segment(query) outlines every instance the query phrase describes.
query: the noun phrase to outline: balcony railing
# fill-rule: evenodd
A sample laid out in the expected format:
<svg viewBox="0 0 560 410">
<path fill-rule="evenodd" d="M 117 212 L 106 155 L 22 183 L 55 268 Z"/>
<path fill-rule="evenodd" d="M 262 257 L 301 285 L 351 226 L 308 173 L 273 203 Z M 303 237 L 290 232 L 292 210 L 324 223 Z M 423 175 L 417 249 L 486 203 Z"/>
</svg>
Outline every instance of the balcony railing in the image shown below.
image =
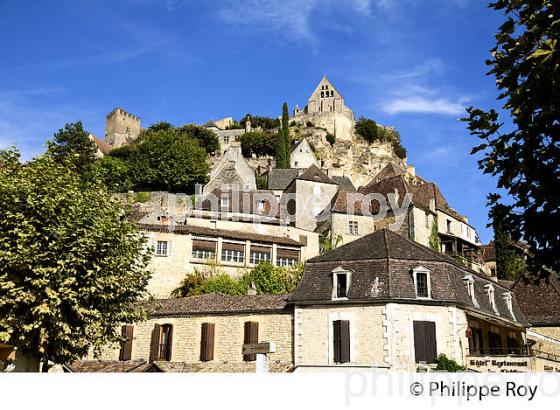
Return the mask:
<svg viewBox="0 0 560 410">
<path fill-rule="evenodd" d="M 512 348 L 495 348 L 473 349 L 467 349 L 467 355 L 473 357 L 500 356 L 513 356 L 536 357 L 557 362 L 560 362 L 560 355 L 555 354 L 535 349 L 525 346 L 526 347 Z"/>
</svg>

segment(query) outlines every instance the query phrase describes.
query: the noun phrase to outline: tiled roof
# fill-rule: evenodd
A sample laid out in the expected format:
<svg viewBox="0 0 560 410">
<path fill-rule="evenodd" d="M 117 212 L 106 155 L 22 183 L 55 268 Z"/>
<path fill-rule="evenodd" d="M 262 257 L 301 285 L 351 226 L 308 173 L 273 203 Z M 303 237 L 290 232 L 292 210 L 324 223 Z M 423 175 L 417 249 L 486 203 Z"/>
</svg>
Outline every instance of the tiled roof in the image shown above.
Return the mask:
<svg viewBox="0 0 560 410">
<path fill-rule="evenodd" d="M 317 182 L 327 184 L 337 184 L 333 180 L 316 165 L 312 164 L 310 167 L 299 176 L 295 179 L 301 180 Z"/>
<path fill-rule="evenodd" d="M 65 365 L 65 371 L 77 373 L 91 373 L 106 372 L 113 373 L 136 372 L 142 372 L 147 368 L 148 364 L 145 360 L 122 361 L 102 360 L 79 360 Z"/>
<path fill-rule="evenodd" d="M 94 142 L 99 150 L 105 155 L 107 155 L 112 151 L 113 147 L 105 141 L 100 139 L 100 138 L 92 134 L 90 134 Z"/>
<path fill-rule="evenodd" d="M 536 326 L 560 326 L 560 278 L 552 273 L 546 278 L 535 278 L 528 274 L 522 275 L 511 287 L 519 305 L 531 325 Z"/>
<path fill-rule="evenodd" d="M 273 169 L 268 172 L 268 190 L 279 190 L 283 191 L 298 175 L 298 169 Z"/>
<path fill-rule="evenodd" d="M 373 181 L 379 181 L 388 178 L 400 175 L 402 175 L 406 174 L 406 170 L 392 162 L 391 162 L 385 166 L 374 178 Z"/>
<path fill-rule="evenodd" d="M 256 362 L 219 362 L 189 363 L 173 362 L 157 361 L 145 370 L 148 372 L 159 372 L 182 373 L 255 373 L 256 369 Z M 272 373 L 285 373 L 293 370 L 293 364 L 279 361 L 271 361 L 269 364 L 269 371 Z"/>
<path fill-rule="evenodd" d="M 349 178 L 345 176 L 333 176 L 332 179 L 340 188 L 342 190 L 349 192 L 356 192 L 356 188 L 355 187 Z"/>
<path fill-rule="evenodd" d="M 288 237 L 268 235 L 254 233 L 241 231 L 232 231 L 220 229 L 215 229 L 191 225 L 172 225 L 139 224 L 140 229 L 157 232 L 169 232 L 181 235 L 187 235 L 189 234 L 212 237 L 219 237 L 240 240 L 249 240 L 257 242 L 273 243 L 296 246 L 302 246 L 302 243 Z"/>
<path fill-rule="evenodd" d="M 338 268 L 346 269 L 352 271 L 351 281 L 348 292 L 348 300 L 335 303 L 371 302 L 376 300 L 386 302 L 392 300 L 416 300 L 413 278 L 411 274 L 412 269 L 422 266 L 430 271 L 432 295 L 432 300 L 421 303 L 458 304 L 473 310 L 479 310 L 489 315 L 496 316 L 484 292 L 484 285 L 491 284 L 495 287 L 495 302 L 501 318 L 514 320 L 502 295 L 509 290 L 476 272 L 464 267 L 445 255 L 435 251 L 387 229 L 382 229 L 307 261 L 302 280 L 289 299 L 295 303 L 327 304 L 332 303 L 332 271 Z M 467 275 L 472 276 L 475 283 L 475 294 L 479 307 L 475 306 L 468 294 L 462 279 Z M 514 300 L 513 307 L 516 321 L 524 323 L 525 318 Z"/>
<path fill-rule="evenodd" d="M 252 295 L 234 296 L 213 293 L 181 298 L 157 299 L 141 303 L 146 309 L 150 317 L 194 315 L 214 313 L 215 314 L 267 312 L 269 313 L 287 311 L 287 305 L 288 295 Z"/>
</svg>

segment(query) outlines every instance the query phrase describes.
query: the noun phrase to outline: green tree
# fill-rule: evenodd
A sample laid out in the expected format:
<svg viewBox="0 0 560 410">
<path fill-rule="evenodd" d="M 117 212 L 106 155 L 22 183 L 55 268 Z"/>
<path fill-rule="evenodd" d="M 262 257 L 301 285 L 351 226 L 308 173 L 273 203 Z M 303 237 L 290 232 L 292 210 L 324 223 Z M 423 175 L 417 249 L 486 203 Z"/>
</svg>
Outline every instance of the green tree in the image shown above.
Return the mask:
<svg viewBox="0 0 560 410">
<path fill-rule="evenodd" d="M 289 122 L 289 118 L 288 107 L 287 103 L 284 103 L 280 130 L 277 136 L 276 145 L 276 168 L 281 168 L 285 169 L 290 167 L 290 143 Z"/>
<path fill-rule="evenodd" d="M 127 159 L 130 169 L 131 179 L 135 186 L 140 188 L 161 189 L 172 191 L 192 191 L 197 183 L 206 183 L 209 169 L 206 159 L 206 150 L 199 145 L 198 141 L 175 129 L 168 129 L 154 132 L 143 133 L 136 141 L 129 145 L 124 157 Z"/>
<path fill-rule="evenodd" d="M 496 204 L 489 214 L 493 221 L 494 237 L 494 243 L 496 255 L 496 272 L 499 279 L 511 280 L 515 280 L 527 269 L 526 256 L 512 240 L 508 233 L 507 222 L 507 218 L 508 208 L 502 205 Z"/>
<path fill-rule="evenodd" d="M 96 160 L 96 156 L 97 148 L 94 142 L 90 138 L 88 132 L 83 129 L 83 123 L 79 122 L 66 124 L 63 129 L 59 129 L 54 135 L 53 141 L 48 141 L 47 146 L 48 153 L 60 163 L 70 159 L 80 173 L 82 171 Z"/>
<path fill-rule="evenodd" d="M 146 296 L 146 288 L 150 275 L 146 268 L 150 254 L 146 249 L 146 240 L 134 223 L 129 222 L 118 204 L 112 200 L 101 183 L 84 179 L 70 166 L 45 154 L 23 167 L 13 161 L 0 170 L 0 289 L 0 341 L 14 345 L 24 353 L 32 356 L 42 363 L 45 371 L 49 361 L 60 364 L 83 357 L 91 347 L 97 352 L 103 344 L 120 341 L 119 324 L 140 320 L 144 315 L 133 307 L 137 300 Z"/>
<path fill-rule="evenodd" d="M 514 241 L 524 239 L 530 246 L 534 256 L 528 260 L 533 271 L 544 265 L 556 271 L 560 271 L 560 232 L 557 228 L 560 224 L 560 190 L 560 154 L 558 112 L 560 104 L 560 53 L 558 41 L 560 37 L 560 8 L 557 3 L 549 0 L 522 1 L 516 0 L 500 0 L 489 4 L 492 9 L 505 13 L 506 21 L 499 27 L 491 58 L 486 62 L 491 68 L 488 74 L 494 76 L 503 109 L 506 113 L 502 116 L 494 108 L 488 111 L 471 107 L 467 110 L 469 115 L 466 120 L 471 134 L 484 142 L 473 149 L 472 154 L 483 153 L 479 165 L 483 172 L 498 177 L 497 188 L 504 190 L 509 197 L 505 201 L 498 192 L 488 195 L 490 208 L 501 202 L 506 207 L 505 226 L 509 237 Z M 505 126 L 502 117 L 512 119 Z"/>
<path fill-rule="evenodd" d="M 441 252 L 441 247 L 438 229 L 437 217 L 434 217 L 432 224 L 431 229 L 429 240 L 429 247 L 436 251 Z"/>
<path fill-rule="evenodd" d="M 367 142 L 371 143 L 379 139 L 379 128 L 374 120 L 363 117 L 360 117 L 355 125 L 355 132 L 367 141 Z"/>
<path fill-rule="evenodd" d="M 278 136 L 269 132 L 251 132 L 241 135 L 238 139 L 241 145 L 243 156 L 247 158 L 251 158 L 253 154 L 257 156 L 274 156 L 276 152 L 276 141 Z"/>
<path fill-rule="evenodd" d="M 164 121 L 159 121 L 149 126 L 147 130 L 143 132 L 150 132 L 163 131 L 171 129 L 175 128 L 174 127 L 171 123 Z"/>
<path fill-rule="evenodd" d="M 280 127 L 280 121 L 278 118 L 274 118 L 262 116 L 254 116 L 250 114 L 246 114 L 239 122 L 242 127 L 244 128 L 247 120 L 250 119 L 252 128 L 261 128 L 265 130 L 271 130 Z"/>
<path fill-rule="evenodd" d="M 96 175 L 94 177 L 102 180 L 109 191 L 116 192 L 124 192 L 129 191 L 132 187 L 132 182 L 130 178 L 130 169 L 127 161 L 115 156 L 104 156 L 104 157 L 96 161 L 88 171 Z"/>
<path fill-rule="evenodd" d="M 187 136 L 196 140 L 199 142 L 200 146 L 204 147 L 206 153 L 213 154 L 220 151 L 220 145 L 218 136 L 212 131 L 204 127 L 193 124 L 188 124 L 178 128 L 179 132 L 186 134 Z"/>
</svg>

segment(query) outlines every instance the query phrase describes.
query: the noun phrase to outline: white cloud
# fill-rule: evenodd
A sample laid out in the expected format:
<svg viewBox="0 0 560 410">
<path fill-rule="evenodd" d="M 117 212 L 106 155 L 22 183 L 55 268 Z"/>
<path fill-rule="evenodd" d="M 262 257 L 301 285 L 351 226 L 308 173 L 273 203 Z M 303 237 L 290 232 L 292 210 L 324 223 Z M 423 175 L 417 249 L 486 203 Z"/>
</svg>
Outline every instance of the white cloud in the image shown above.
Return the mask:
<svg viewBox="0 0 560 410">
<path fill-rule="evenodd" d="M 419 96 L 411 96 L 407 97 L 398 97 L 383 104 L 383 110 L 389 114 L 412 113 L 436 114 L 449 115 L 457 115 L 465 112 L 465 105 L 460 101 L 453 101 L 443 97 L 434 98 Z"/>
</svg>

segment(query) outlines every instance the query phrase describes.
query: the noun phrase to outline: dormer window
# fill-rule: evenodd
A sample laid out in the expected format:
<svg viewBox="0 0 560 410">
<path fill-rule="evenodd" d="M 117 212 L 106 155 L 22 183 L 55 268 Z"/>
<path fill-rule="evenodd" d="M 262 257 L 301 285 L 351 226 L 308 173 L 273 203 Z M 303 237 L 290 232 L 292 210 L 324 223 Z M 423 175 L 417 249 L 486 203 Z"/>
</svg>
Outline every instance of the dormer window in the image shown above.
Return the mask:
<svg viewBox="0 0 560 410">
<path fill-rule="evenodd" d="M 480 307 L 476 299 L 475 292 L 474 283 L 474 279 L 472 275 L 467 275 L 463 278 L 463 282 L 466 288 L 468 294 L 471 299 L 471 300 L 476 307 Z"/>
<path fill-rule="evenodd" d="M 350 278 L 351 274 L 350 272 L 341 268 L 338 268 L 333 271 L 333 287 L 332 298 L 333 300 L 342 299 L 347 299 L 350 282 Z"/>
<path fill-rule="evenodd" d="M 494 286 L 491 284 L 487 284 L 484 286 L 484 290 L 487 296 L 489 304 L 494 312 L 494 313 L 499 314 L 496 307 L 494 292 L 495 292 Z"/>
<path fill-rule="evenodd" d="M 504 300 L 509 311 L 513 319 L 516 320 L 515 315 L 513 311 L 513 303 L 512 298 L 513 300 L 512 293 L 510 292 L 504 292 L 503 295 Z"/>
<path fill-rule="evenodd" d="M 431 298 L 431 282 L 430 273 L 428 269 L 421 267 L 413 269 L 413 277 L 416 294 L 416 298 Z"/>
</svg>

